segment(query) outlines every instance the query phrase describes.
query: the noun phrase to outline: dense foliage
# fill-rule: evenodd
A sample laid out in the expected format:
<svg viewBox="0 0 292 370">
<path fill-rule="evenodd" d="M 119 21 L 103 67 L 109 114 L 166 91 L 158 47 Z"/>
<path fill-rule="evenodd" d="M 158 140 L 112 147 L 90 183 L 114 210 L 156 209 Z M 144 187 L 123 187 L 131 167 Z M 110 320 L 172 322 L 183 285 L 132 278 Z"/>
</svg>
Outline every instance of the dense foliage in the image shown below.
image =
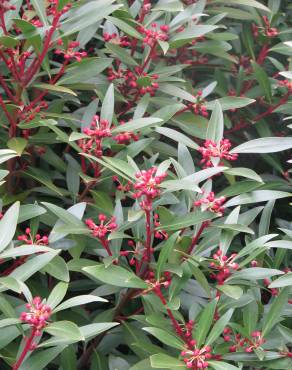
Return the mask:
<svg viewBox="0 0 292 370">
<path fill-rule="evenodd" d="M 0 247 L 0 368 L 18 370 L 82 370 L 213 369 L 217 370 L 292 369 L 292 292 L 291 251 L 292 247 L 291 162 L 288 150 L 292 148 L 292 66 L 292 6 L 288 0 L 79 0 L 0 0 L 0 163 L 1 197 Z"/>
</svg>

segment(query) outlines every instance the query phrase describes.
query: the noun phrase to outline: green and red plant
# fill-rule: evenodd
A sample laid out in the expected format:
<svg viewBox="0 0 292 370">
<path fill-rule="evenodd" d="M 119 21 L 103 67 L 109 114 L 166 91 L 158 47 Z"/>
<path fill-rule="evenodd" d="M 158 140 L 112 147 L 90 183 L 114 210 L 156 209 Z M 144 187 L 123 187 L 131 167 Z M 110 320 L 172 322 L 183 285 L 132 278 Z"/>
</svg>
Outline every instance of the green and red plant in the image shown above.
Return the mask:
<svg viewBox="0 0 292 370">
<path fill-rule="evenodd" d="M 92 370 L 209 369 L 219 370 L 292 369 L 291 325 L 292 295 L 291 251 L 292 247 L 290 150 L 292 146 L 291 128 L 292 76 L 290 59 L 292 54 L 291 27 L 292 6 L 285 0 L 77 0 L 0 0 L 0 165 L 0 265 L 0 369 Z"/>
</svg>

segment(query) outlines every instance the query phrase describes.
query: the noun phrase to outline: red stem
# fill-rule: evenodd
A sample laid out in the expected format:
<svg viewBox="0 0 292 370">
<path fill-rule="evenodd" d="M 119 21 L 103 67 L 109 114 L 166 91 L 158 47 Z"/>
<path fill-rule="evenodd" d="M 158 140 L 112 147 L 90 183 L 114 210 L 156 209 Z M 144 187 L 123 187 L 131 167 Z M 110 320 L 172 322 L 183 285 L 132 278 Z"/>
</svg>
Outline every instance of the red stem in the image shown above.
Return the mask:
<svg viewBox="0 0 292 370">
<path fill-rule="evenodd" d="M 166 307 L 166 310 L 169 317 L 176 332 L 187 345 L 191 347 L 190 340 L 185 336 L 183 331 L 181 327 L 175 318 L 172 312 L 169 308 Z M 153 290 L 155 294 L 159 297 L 161 301 L 164 306 L 167 306 L 167 302 L 162 293 L 160 289 L 160 287 L 158 287 Z"/>
<path fill-rule="evenodd" d="M 274 106 L 270 106 L 266 111 L 260 114 L 253 119 L 253 122 L 257 122 L 263 118 L 269 115 L 270 114 L 279 107 L 287 102 L 288 99 L 291 94 L 291 93 L 289 90 L 284 97 L 275 105 Z"/>
<path fill-rule="evenodd" d="M 112 256 L 113 255 L 110 249 L 108 241 L 104 239 L 99 239 L 102 245 L 107 252 L 109 256 Z"/>
<path fill-rule="evenodd" d="M 58 13 L 54 19 L 51 27 L 47 35 L 42 52 L 40 55 L 35 58 L 27 72 L 27 75 L 24 84 L 27 86 L 36 73 L 41 65 L 45 57 L 48 52 L 50 45 L 51 39 L 57 27 L 59 19 L 61 15 L 61 14 Z"/>
<path fill-rule="evenodd" d="M 16 124 L 13 119 L 9 112 L 8 111 L 4 102 L 1 96 L 0 97 L 0 104 L 10 124 L 10 137 L 13 137 L 13 134 L 16 128 Z"/>
<path fill-rule="evenodd" d="M 258 56 L 257 61 L 258 64 L 261 65 L 264 63 L 265 59 L 266 58 L 269 51 L 269 47 L 266 43 L 262 48 Z"/>
<path fill-rule="evenodd" d="M 18 370 L 22 364 L 27 354 L 31 349 L 31 346 L 36 335 L 36 330 L 34 327 L 31 332 L 31 333 L 30 337 L 26 340 L 26 343 L 22 352 L 17 362 L 13 365 L 12 369 L 14 370 Z"/>
<path fill-rule="evenodd" d="M 14 80 L 18 82 L 20 79 L 15 66 L 14 60 L 11 56 L 11 60 L 13 65 L 11 67 L 6 57 L 2 51 L 0 49 L 0 55 L 7 67 L 11 72 L 13 76 Z"/>
<path fill-rule="evenodd" d="M 2 10 L 0 13 L 1 25 L 4 35 L 7 35 L 8 33 L 5 22 L 4 12 Z"/>
<path fill-rule="evenodd" d="M 143 72 L 146 67 L 151 60 L 153 55 L 153 51 L 154 51 L 157 45 L 157 42 L 155 41 L 151 48 L 149 53 L 143 64 L 141 68 L 142 72 Z"/>
<path fill-rule="evenodd" d="M 0 82 L 3 88 L 7 95 L 12 101 L 16 103 L 16 100 L 14 96 L 10 90 L 4 79 L 2 75 L 0 73 Z"/>
<path fill-rule="evenodd" d="M 55 84 L 62 75 L 63 75 L 65 68 L 69 62 L 70 61 L 66 60 L 55 77 L 50 82 L 49 80 L 49 84 Z M 44 90 L 41 94 L 34 99 L 27 107 L 27 109 L 30 109 L 35 106 L 38 102 L 42 100 L 42 99 L 48 92 L 48 90 Z"/>
<path fill-rule="evenodd" d="M 180 110 L 173 115 L 175 116 L 180 115 L 181 114 L 189 110 L 189 109 L 188 105 L 187 107 L 185 107 Z"/>
<path fill-rule="evenodd" d="M 151 260 L 151 237 L 152 233 L 151 228 L 151 211 L 147 210 L 145 210 L 146 224 L 146 242 L 145 246 L 146 250 L 146 259 L 149 264 Z"/>
<path fill-rule="evenodd" d="M 201 235 L 204 230 L 208 225 L 208 222 L 203 222 L 199 229 L 197 233 L 192 239 L 191 245 L 190 245 L 187 253 L 190 254 L 192 253 L 195 246 L 196 246 L 199 239 Z"/>
</svg>

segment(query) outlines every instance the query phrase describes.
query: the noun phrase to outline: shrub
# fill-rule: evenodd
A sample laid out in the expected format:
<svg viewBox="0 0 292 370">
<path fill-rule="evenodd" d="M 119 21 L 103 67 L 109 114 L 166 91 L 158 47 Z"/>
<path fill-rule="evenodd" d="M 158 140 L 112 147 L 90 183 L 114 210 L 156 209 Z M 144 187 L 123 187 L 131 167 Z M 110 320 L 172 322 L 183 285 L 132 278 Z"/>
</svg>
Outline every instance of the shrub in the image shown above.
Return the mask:
<svg viewBox="0 0 292 370">
<path fill-rule="evenodd" d="M 89 0 L 69 2 L 65 0 L 0 0 L 0 57 L 1 169 L 0 276 L 0 340 L 1 370 L 82 369 L 98 370 L 199 369 L 231 370 L 242 369 L 292 369 L 291 292 L 292 278 L 291 269 L 292 230 L 289 200 L 291 185 L 288 151 L 292 146 L 289 121 L 291 112 L 292 73 L 289 69 L 292 52 L 291 29 L 291 4 L 283 0 L 158 0 Z"/>
</svg>

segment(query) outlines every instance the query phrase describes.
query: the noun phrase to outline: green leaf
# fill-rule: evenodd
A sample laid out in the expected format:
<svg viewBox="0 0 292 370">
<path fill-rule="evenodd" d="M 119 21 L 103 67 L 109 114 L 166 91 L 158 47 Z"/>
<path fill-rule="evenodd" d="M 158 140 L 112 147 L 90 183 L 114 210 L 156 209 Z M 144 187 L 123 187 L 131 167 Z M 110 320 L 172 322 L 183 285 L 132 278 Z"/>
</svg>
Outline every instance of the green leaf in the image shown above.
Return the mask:
<svg viewBox="0 0 292 370">
<path fill-rule="evenodd" d="M 0 277 L 0 283 L 1 291 L 7 290 L 8 289 L 18 293 L 21 293 L 21 286 L 19 282 L 17 280 L 10 276 L 3 276 L 5 277 Z"/>
<path fill-rule="evenodd" d="M 232 149 L 229 153 L 273 153 L 283 151 L 292 148 L 292 137 L 265 137 L 263 138 L 255 139 L 242 144 Z"/>
<path fill-rule="evenodd" d="M 31 0 L 31 2 L 38 16 L 44 25 L 47 26 L 49 25 L 48 20 L 48 16 L 47 18 L 45 4 L 44 0 Z"/>
<path fill-rule="evenodd" d="M 219 320 L 217 320 L 208 336 L 206 341 L 205 343 L 206 345 L 210 345 L 216 341 L 222 333 L 224 329 L 228 324 L 232 316 L 234 311 L 233 309 L 229 309 L 223 316 L 221 316 Z M 210 320 L 211 322 L 211 317 Z"/>
<path fill-rule="evenodd" d="M 224 123 L 224 119 L 222 109 L 220 104 L 219 101 L 216 101 L 215 104 L 211 117 L 208 124 L 206 135 L 206 139 L 212 140 L 213 141 L 217 143 L 221 142 L 220 141 L 223 137 Z"/>
<path fill-rule="evenodd" d="M 13 48 L 17 46 L 19 44 L 20 40 L 17 39 L 7 35 L 2 35 L 4 36 L 0 36 L 0 44 L 4 46 L 5 47 L 9 48 Z"/>
<path fill-rule="evenodd" d="M 55 336 L 76 341 L 80 341 L 85 339 L 80 330 L 76 324 L 70 321 L 56 321 L 52 323 L 45 327 L 44 331 L 54 336 Z"/>
<path fill-rule="evenodd" d="M 61 356 L 61 363 L 60 363 L 62 370 L 75 370 L 77 367 L 77 357 L 75 351 L 75 349 L 73 345 L 68 345 L 62 352 L 60 358 Z"/>
<path fill-rule="evenodd" d="M 77 132 L 72 132 L 69 137 L 69 141 L 75 141 L 85 138 L 89 138 L 89 136 L 85 134 Z"/>
<path fill-rule="evenodd" d="M 160 354 L 155 354 L 150 357 L 151 366 L 152 368 L 165 369 L 170 369 L 181 368 L 185 369 L 185 363 L 184 363 L 173 357 L 169 356 L 165 354 L 159 353 Z"/>
<path fill-rule="evenodd" d="M 59 250 L 57 250 L 53 252 L 48 252 L 37 256 L 30 259 L 26 262 L 20 266 L 15 269 L 10 275 L 11 276 L 19 280 L 24 281 L 40 270 L 50 262 L 59 252 Z"/>
<path fill-rule="evenodd" d="M 104 98 L 101 110 L 101 119 L 106 120 L 110 123 L 111 123 L 113 118 L 114 112 L 114 102 L 115 104 L 114 97 L 114 86 L 115 85 L 111 84 L 110 85 L 108 88 Z"/>
<path fill-rule="evenodd" d="M 225 284 L 223 285 L 218 285 L 216 288 L 222 292 L 229 297 L 230 297 L 237 300 L 238 299 L 243 295 L 243 289 L 239 286 L 233 285 L 229 285 Z"/>
<path fill-rule="evenodd" d="M 193 96 L 193 95 L 186 91 L 172 84 L 168 84 L 164 83 L 166 84 L 160 84 L 159 90 L 165 93 L 184 100 L 194 103 L 196 103 L 196 97 Z"/>
<path fill-rule="evenodd" d="M 53 204 L 45 202 L 40 203 L 42 204 L 47 208 L 54 214 L 62 221 L 66 224 L 77 227 L 82 228 L 84 228 L 84 223 L 77 218 L 76 216 L 64 209 Z"/>
<path fill-rule="evenodd" d="M 237 271 L 233 273 L 231 277 L 226 282 L 236 279 L 253 280 L 257 280 L 266 278 L 278 275 L 280 275 L 284 274 L 282 271 L 274 269 L 264 268 L 259 267 L 256 267 L 252 268 L 247 268 L 240 271 Z"/>
<path fill-rule="evenodd" d="M 211 328 L 218 300 L 216 299 L 206 305 L 206 306 L 203 310 L 199 318 L 198 324 L 195 333 L 195 338 L 197 341 L 198 346 L 200 349 L 200 346 L 204 343 L 210 328 Z"/>
<path fill-rule="evenodd" d="M 72 90 L 63 86 L 57 85 L 48 84 L 44 83 L 37 83 L 32 86 L 47 91 L 49 91 L 59 93 L 64 93 L 69 94 L 75 96 L 77 96 L 77 94 Z"/>
<path fill-rule="evenodd" d="M 250 234 L 254 234 L 254 231 L 248 227 L 244 225 L 240 224 L 233 224 L 225 223 L 227 224 L 216 225 L 212 225 L 212 227 L 221 229 L 225 230 L 229 230 L 246 233 Z"/>
<path fill-rule="evenodd" d="M 159 257 L 157 263 L 157 267 L 156 272 L 157 279 L 158 281 L 161 276 L 162 271 L 163 273 L 163 268 L 169 257 L 172 251 L 175 246 L 177 239 L 180 233 L 180 231 L 178 231 L 170 236 L 163 244 L 161 252 L 160 251 Z"/>
<path fill-rule="evenodd" d="M 109 16 L 105 18 L 111 22 L 125 33 L 137 39 L 142 40 L 142 37 L 140 33 L 134 28 L 124 21 L 118 18 L 110 16 Z"/>
<path fill-rule="evenodd" d="M 239 168 L 232 168 L 224 171 L 226 175 L 239 176 L 251 179 L 252 180 L 263 183 L 263 181 L 259 175 L 254 171 L 250 169 L 241 167 L 237 167 Z"/>
<path fill-rule="evenodd" d="M 20 319 L 16 318 L 8 318 L 6 319 L 2 319 L 0 322 L 0 328 L 3 328 L 8 326 L 12 326 L 22 323 L 22 321 Z"/>
<path fill-rule="evenodd" d="M 20 203 L 16 202 L 6 211 L 3 217 L 0 221 L 0 252 L 4 250 L 9 244 L 12 240 L 14 236 L 16 230 L 19 211 Z"/>
<path fill-rule="evenodd" d="M 58 256 L 57 256 L 52 260 L 42 269 L 50 275 L 54 277 L 59 280 L 61 280 L 65 282 L 69 282 L 70 280 L 69 271 L 67 265 L 62 257 Z"/>
<path fill-rule="evenodd" d="M 275 241 L 271 241 L 265 244 L 269 248 L 281 248 L 289 250 L 292 250 L 292 241 L 284 240 L 277 240 Z"/>
<path fill-rule="evenodd" d="M 209 283 L 204 273 L 197 267 L 195 263 L 193 263 L 192 259 L 188 259 L 189 266 L 192 273 L 197 282 L 199 283 L 208 295 L 210 297 L 212 296 L 211 291 Z"/>
<path fill-rule="evenodd" d="M 149 118 L 138 118 L 133 120 L 114 128 L 112 131 L 113 134 L 121 132 L 129 131 L 131 132 L 143 129 L 143 128 L 152 126 L 157 124 L 163 122 L 163 120 L 159 118 L 151 117 L 147 117 Z"/>
<path fill-rule="evenodd" d="M 277 288 L 289 286 L 292 286 L 292 273 L 289 273 L 282 276 L 273 281 L 269 286 L 269 288 Z"/>
<path fill-rule="evenodd" d="M 46 186 L 49 189 L 60 196 L 63 196 L 63 194 L 61 190 L 56 186 L 53 183 L 51 179 L 46 172 L 37 168 L 35 168 L 29 167 L 29 169 L 25 171 L 25 175 L 27 175 Z"/>
<path fill-rule="evenodd" d="M 287 288 L 282 289 L 279 295 L 275 298 L 273 302 L 270 306 L 267 314 L 264 319 L 262 330 L 262 336 L 265 337 L 271 330 L 277 322 L 277 320 L 281 314 L 282 310 L 286 304 L 288 300 L 289 292 L 289 287 L 285 287 Z"/>
<path fill-rule="evenodd" d="M 227 110 L 234 109 L 242 108 L 255 102 L 255 100 L 253 99 L 241 97 L 230 96 L 226 96 L 226 97 L 221 98 L 215 101 L 210 101 L 206 103 L 207 109 L 213 110 L 215 106 L 216 101 L 218 101 L 220 104 L 223 111 Z"/>
<path fill-rule="evenodd" d="M 231 5 L 240 5 L 249 6 L 255 8 L 256 8 L 270 12 L 270 9 L 264 5 L 259 2 L 260 1 L 252 0 L 214 0 L 213 2 L 214 4 L 219 3 L 221 3 Z M 226 370 L 228 370 L 227 368 Z"/>
<path fill-rule="evenodd" d="M 89 193 L 91 193 L 95 203 L 95 205 L 99 210 L 104 212 L 106 214 L 110 215 L 112 214 L 114 209 L 113 207 L 112 198 L 105 192 L 97 191 L 93 191 L 93 190 Z"/>
<path fill-rule="evenodd" d="M 17 152 L 13 151 L 15 150 L 5 149 L 0 149 L 0 164 L 5 162 L 17 156 L 18 156 Z"/>
<path fill-rule="evenodd" d="M 62 301 L 66 294 L 68 287 L 68 283 L 60 281 L 55 287 L 54 287 L 49 296 L 47 300 L 47 304 L 53 309 Z"/>
<path fill-rule="evenodd" d="M 171 223 L 164 224 L 159 227 L 157 227 L 157 230 L 161 229 L 168 230 L 176 230 L 180 229 L 185 228 L 199 224 L 203 222 L 211 219 L 215 217 L 213 213 L 209 212 L 193 212 L 183 216 L 179 216 L 174 218 Z"/>
<path fill-rule="evenodd" d="M 58 306 L 54 309 L 54 313 L 67 309 L 72 307 L 79 306 L 94 302 L 107 302 L 107 300 L 103 298 L 97 296 L 91 295 L 81 295 L 69 299 L 64 302 Z"/>
<path fill-rule="evenodd" d="M 0 254 L 0 258 L 3 259 L 25 256 L 37 253 L 54 251 L 53 250 L 53 249 L 43 246 L 33 245 L 25 245 L 21 246 L 17 246 L 17 248 L 11 248 Z"/>
<path fill-rule="evenodd" d="M 27 140 L 23 138 L 19 137 L 15 137 L 8 140 L 7 145 L 9 148 L 17 153 L 20 157 L 26 147 L 27 145 Z"/>
<path fill-rule="evenodd" d="M 33 218 L 44 214 L 47 212 L 46 209 L 36 204 L 27 204 L 25 205 L 21 205 L 19 211 L 18 223 L 21 223 L 28 220 Z"/>
<path fill-rule="evenodd" d="M 80 331 L 85 339 L 88 340 L 116 326 L 120 324 L 121 323 L 113 322 L 108 322 L 104 323 L 95 323 L 83 326 L 79 328 L 81 330 Z"/>
<path fill-rule="evenodd" d="M 232 365 L 228 363 L 224 362 L 220 360 L 221 361 L 216 361 L 210 360 L 212 361 L 208 361 L 209 364 L 213 369 L 218 370 L 240 370 L 239 368 Z"/>
<path fill-rule="evenodd" d="M 159 127 L 155 129 L 155 131 L 175 141 L 185 145 L 186 146 L 194 149 L 198 149 L 199 146 L 195 142 L 185 135 L 173 129 L 172 129 L 165 127 Z"/>
<path fill-rule="evenodd" d="M 154 336 L 163 343 L 169 346 L 182 350 L 184 347 L 184 342 L 179 338 L 173 335 L 162 329 L 154 327 L 144 327 L 143 330 L 153 335 Z"/>
<path fill-rule="evenodd" d="M 262 213 L 259 225 L 259 230 L 258 232 L 259 236 L 267 235 L 269 233 L 271 218 L 272 213 L 274 208 L 275 202 L 275 200 L 272 200 L 267 202 Z"/>
<path fill-rule="evenodd" d="M 106 49 L 108 49 L 110 53 L 111 53 L 116 57 L 117 57 L 125 64 L 129 66 L 136 66 L 138 65 L 134 58 L 124 49 L 118 45 L 117 45 L 113 43 L 109 42 L 110 43 L 106 43 Z"/>
<path fill-rule="evenodd" d="M 274 199 L 279 199 L 292 196 L 290 195 L 292 194 L 285 192 L 280 191 L 264 190 L 255 190 L 254 192 L 239 195 L 231 199 L 225 203 L 225 206 L 228 207 L 235 206 L 243 204 L 247 204 L 261 202 L 265 202 Z"/>
<path fill-rule="evenodd" d="M 117 5 L 111 5 L 115 0 L 95 0 L 75 8 L 68 18 L 63 22 L 61 23 L 61 27 L 62 37 L 66 36 L 71 35 L 84 29 L 97 22 L 102 19 L 116 10 L 121 6 Z"/>
<path fill-rule="evenodd" d="M 134 288 L 146 289 L 148 286 L 143 280 L 138 277 L 133 273 L 119 266 L 111 265 L 107 267 L 102 264 L 94 266 L 86 267 L 82 269 L 84 271 L 94 278 L 103 282 L 111 285 L 123 287 Z"/>
<path fill-rule="evenodd" d="M 251 64 L 253 68 L 255 77 L 257 80 L 261 88 L 264 93 L 267 100 L 271 103 L 272 99 L 272 97 L 271 84 L 270 84 L 268 76 L 264 69 L 258 64 L 256 62 L 252 61 Z"/>
<path fill-rule="evenodd" d="M 176 34 L 171 38 L 169 42 L 171 48 L 175 48 L 183 46 L 185 44 L 190 41 L 194 39 L 202 36 L 208 33 L 213 31 L 218 28 L 217 26 L 209 25 L 195 25 L 187 27 L 183 30 L 183 31 Z"/>
<path fill-rule="evenodd" d="M 45 350 L 37 351 L 32 356 L 25 360 L 21 366 L 21 370 L 41 370 L 45 368 L 50 363 L 64 350 L 65 346 L 61 345 L 58 345 L 58 346 L 51 348 Z"/>
<path fill-rule="evenodd" d="M 64 75 L 55 85 L 55 86 L 59 85 L 64 86 L 62 85 L 73 84 L 83 82 L 85 82 L 91 78 L 97 75 L 110 66 L 113 61 L 109 58 L 87 58 L 67 69 Z"/>
</svg>

